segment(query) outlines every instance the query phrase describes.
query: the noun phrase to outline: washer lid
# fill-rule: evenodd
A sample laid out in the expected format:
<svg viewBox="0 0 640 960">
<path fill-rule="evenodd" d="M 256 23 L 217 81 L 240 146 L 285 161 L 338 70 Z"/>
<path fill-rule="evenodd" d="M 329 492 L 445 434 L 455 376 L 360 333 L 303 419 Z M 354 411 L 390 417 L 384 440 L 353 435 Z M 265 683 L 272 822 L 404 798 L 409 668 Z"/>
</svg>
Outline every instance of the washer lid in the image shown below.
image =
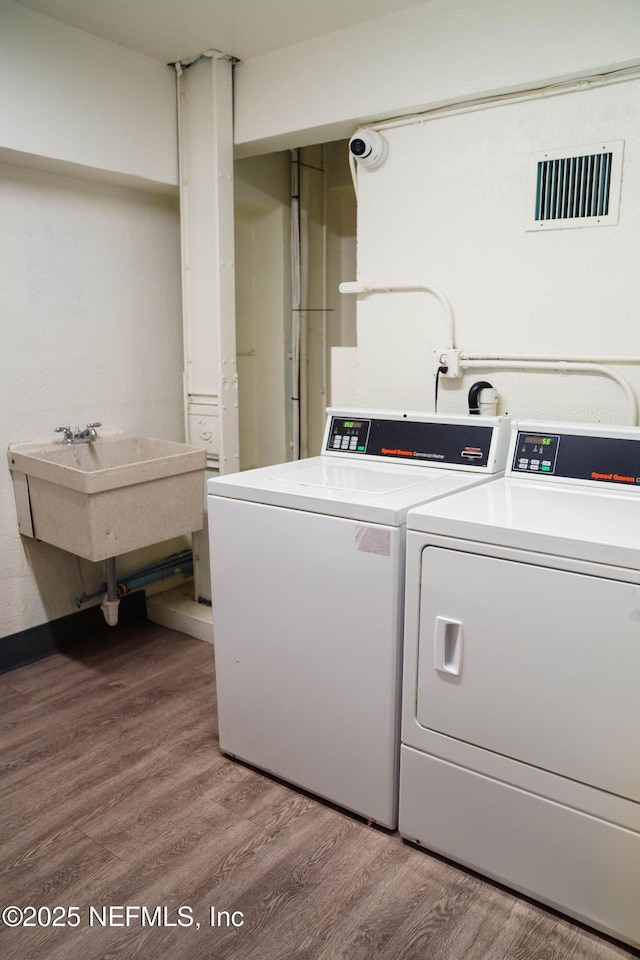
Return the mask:
<svg viewBox="0 0 640 960">
<path fill-rule="evenodd" d="M 364 466 L 350 462 L 328 461 L 322 457 L 317 457 L 310 465 L 308 460 L 296 462 L 292 469 L 273 473 L 273 478 L 307 487 L 318 487 L 335 491 L 348 491 L 369 494 L 389 494 L 399 492 L 433 479 L 438 475 L 436 471 L 428 468 L 418 471 L 403 472 L 390 466 Z"/>
<path fill-rule="evenodd" d="M 640 497 L 637 490 L 594 484 L 583 486 L 572 483 L 542 483 L 537 480 L 505 477 L 477 488 L 460 492 L 445 500 L 412 509 L 407 518 L 407 529 L 467 540 L 637 569 L 640 565 L 638 533 L 640 529 Z"/>
<path fill-rule="evenodd" d="M 404 523 L 409 509 L 428 500 L 434 500 L 470 486 L 491 480 L 491 475 L 475 474 L 462 471 L 447 471 L 425 466 L 418 468 L 388 463 L 356 463 L 345 458 L 344 462 L 319 456 L 305 460 L 276 465 L 210 479 L 207 484 L 208 494 L 364 521 L 397 526 Z"/>
</svg>

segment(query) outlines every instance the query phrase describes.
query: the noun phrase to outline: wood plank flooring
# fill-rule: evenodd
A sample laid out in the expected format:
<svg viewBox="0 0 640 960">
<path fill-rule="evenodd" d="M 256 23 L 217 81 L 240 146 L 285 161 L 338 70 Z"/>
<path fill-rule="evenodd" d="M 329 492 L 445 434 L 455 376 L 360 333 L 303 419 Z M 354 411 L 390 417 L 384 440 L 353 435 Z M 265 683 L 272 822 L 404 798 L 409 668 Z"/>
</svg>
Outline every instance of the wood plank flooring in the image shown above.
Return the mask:
<svg viewBox="0 0 640 960">
<path fill-rule="evenodd" d="M 617 960 L 640 955 L 507 891 L 401 842 L 397 834 L 386 833 L 221 755 L 217 744 L 213 647 L 149 622 L 114 631 L 109 637 L 0 676 L 0 906 L 77 907 L 78 926 L 52 926 L 45 910 L 39 916 L 42 926 L 10 928 L 0 922 L 0 960 L 360 960 Z M 134 907 L 127 920 L 123 907 Z"/>
</svg>

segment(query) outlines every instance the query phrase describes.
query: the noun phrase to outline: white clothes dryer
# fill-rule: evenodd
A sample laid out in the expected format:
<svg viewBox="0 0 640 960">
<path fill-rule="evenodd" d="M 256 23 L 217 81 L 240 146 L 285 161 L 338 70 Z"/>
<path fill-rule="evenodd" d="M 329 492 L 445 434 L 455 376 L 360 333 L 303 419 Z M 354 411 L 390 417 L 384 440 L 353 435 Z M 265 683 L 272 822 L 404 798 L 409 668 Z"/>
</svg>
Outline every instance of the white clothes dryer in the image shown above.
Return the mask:
<svg viewBox="0 0 640 960">
<path fill-rule="evenodd" d="M 213 618 L 220 747 L 225 752 L 389 828 L 397 825 L 400 691 L 406 514 L 412 506 L 491 479 L 504 470 L 510 427 L 505 418 L 462 417 L 329 409 L 321 456 L 208 480 Z"/>
<path fill-rule="evenodd" d="M 575 424 L 515 422 L 505 477 L 408 513 L 405 639 L 399 826 L 402 836 L 531 896 L 637 948 L 640 937 L 640 429 Z"/>
</svg>

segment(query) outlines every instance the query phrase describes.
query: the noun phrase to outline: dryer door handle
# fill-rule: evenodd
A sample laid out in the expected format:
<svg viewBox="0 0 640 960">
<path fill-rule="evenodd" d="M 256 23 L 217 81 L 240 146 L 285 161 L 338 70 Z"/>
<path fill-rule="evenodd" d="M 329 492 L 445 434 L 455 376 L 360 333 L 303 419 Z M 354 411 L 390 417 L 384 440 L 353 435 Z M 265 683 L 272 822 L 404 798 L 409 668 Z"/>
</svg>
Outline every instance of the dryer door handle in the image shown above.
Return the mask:
<svg viewBox="0 0 640 960">
<path fill-rule="evenodd" d="M 439 616 L 435 619 L 434 642 L 434 666 L 436 671 L 450 675 L 461 676 L 463 637 L 463 624 L 459 621 Z"/>
</svg>

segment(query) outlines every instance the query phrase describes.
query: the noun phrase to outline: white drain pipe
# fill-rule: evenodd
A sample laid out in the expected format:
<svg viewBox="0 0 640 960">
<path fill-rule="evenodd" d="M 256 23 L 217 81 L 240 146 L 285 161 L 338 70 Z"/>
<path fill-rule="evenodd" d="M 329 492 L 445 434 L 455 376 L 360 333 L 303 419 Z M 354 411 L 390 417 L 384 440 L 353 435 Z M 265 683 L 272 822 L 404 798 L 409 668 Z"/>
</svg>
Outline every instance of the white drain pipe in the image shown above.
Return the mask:
<svg viewBox="0 0 640 960">
<path fill-rule="evenodd" d="M 118 597 L 116 569 L 116 559 L 114 557 L 106 559 L 107 589 L 107 593 L 101 604 L 101 608 L 106 622 L 109 626 L 116 626 L 118 622 L 119 607 L 120 601 Z"/>
<path fill-rule="evenodd" d="M 627 399 L 628 411 L 628 422 L 632 425 L 638 425 L 638 407 L 636 395 L 628 382 L 614 370 L 607 366 L 593 362 L 579 362 L 568 360 L 552 360 L 520 359 L 505 357 L 492 359 L 488 358 L 477 359 L 471 355 L 461 355 L 460 366 L 461 370 L 472 369 L 509 369 L 523 371 L 582 372 L 605 376 L 617 383 L 624 393 Z"/>
</svg>

